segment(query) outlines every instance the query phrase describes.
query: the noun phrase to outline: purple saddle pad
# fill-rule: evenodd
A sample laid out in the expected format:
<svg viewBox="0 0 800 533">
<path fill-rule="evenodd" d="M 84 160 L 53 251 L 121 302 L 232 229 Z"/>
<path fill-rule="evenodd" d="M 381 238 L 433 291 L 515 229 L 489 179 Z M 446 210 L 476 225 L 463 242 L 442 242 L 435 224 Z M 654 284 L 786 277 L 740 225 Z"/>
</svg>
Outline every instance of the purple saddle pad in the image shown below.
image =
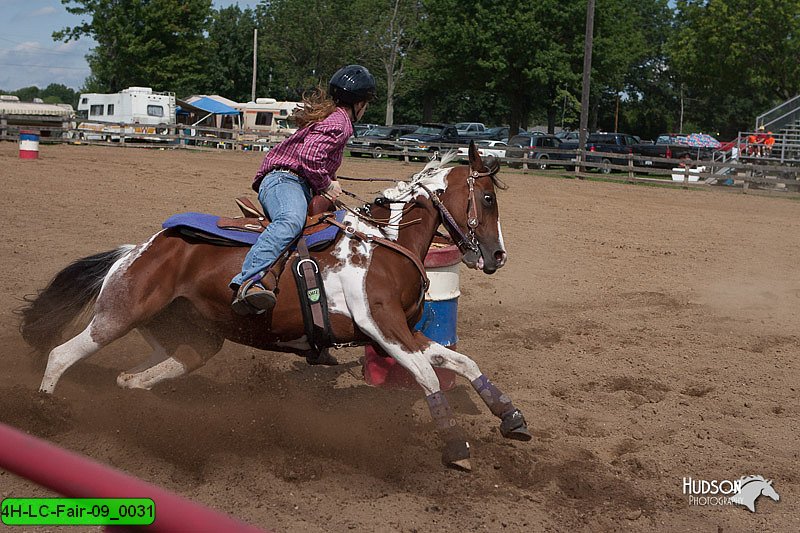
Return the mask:
<svg viewBox="0 0 800 533">
<path fill-rule="evenodd" d="M 163 222 L 162 227 L 166 229 L 173 228 L 190 237 L 214 244 L 225 246 L 252 246 L 261 234 L 240 230 L 218 228 L 217 223 L 219 216 L 203 213 L 189 212 L 173 215 Z M 337 226 L 328 225 L 328 227 L 305 237 L 308 248 L 321 248 L 334 240 L 340 230 Z M 341 222 L 344 218 L 345 210 L 338 210 L 335 214 L 336 219 Z"/>
</svg>

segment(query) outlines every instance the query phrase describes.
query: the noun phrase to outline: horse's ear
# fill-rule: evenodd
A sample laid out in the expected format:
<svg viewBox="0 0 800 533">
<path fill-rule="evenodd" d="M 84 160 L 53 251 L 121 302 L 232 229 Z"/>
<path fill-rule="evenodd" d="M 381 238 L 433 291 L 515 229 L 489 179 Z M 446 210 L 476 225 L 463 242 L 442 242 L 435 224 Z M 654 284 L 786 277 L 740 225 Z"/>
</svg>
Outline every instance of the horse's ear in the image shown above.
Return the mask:
<svg viewBox="0 0 800 533">
<path fill-rule="evenodd" d="M 500 165 L 499 160 L 492 155 L 488 155 L 483 161 L 487 172 L 490 172 L 491 174 L 495 174 L 499 171 Z"/>
<path fill-rule="evenodd" d="M 468 154 L 469 154 L 469 164 L 471 169 L 479 172 L 483 172 L 486 170 L 484 164 L 476 147 L 473 139 L 470 142 Z"/>
<path fill-rule="evenodd" d="M 768 480 L 767 483 L 768 485 L 772 486 L 774 480 Z"/>
</svg>

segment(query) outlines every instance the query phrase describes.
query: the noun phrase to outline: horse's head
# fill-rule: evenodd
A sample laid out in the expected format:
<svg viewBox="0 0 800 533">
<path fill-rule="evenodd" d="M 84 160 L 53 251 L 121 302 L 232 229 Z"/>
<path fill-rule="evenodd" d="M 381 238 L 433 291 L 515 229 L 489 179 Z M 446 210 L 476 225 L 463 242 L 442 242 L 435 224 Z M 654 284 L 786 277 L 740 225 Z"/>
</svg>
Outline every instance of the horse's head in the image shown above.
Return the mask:
<svg viewBox="0 0 800 533">
<path fill-rule="evenodd" d="M 770 498 L 775 501 L 779 501 L 780 497 L 772 486 L 773 480 L 765 480 L 765 484 L 761 487 L 761 494 Z"/>
<path fill-rule="evenodd" d="M 500 163 L 490 156 L 484 161 L 472 141 L 469 148 L 469 167 L 455 167 L 446 176 L 447 186 L 441 198 L 442 202 L 452 216 L 457 228 L 450 228 L 452 224 L 444 220 L 445 227 L 461 249 L 463 262 L 471 268 L 481 269 L 488 274 L 492 274 L 506 263 L 507 255 L 503 240 L 500 224 L 496 189 L 503 189 L 507 187 L 496 177 Z"/>
</svg>

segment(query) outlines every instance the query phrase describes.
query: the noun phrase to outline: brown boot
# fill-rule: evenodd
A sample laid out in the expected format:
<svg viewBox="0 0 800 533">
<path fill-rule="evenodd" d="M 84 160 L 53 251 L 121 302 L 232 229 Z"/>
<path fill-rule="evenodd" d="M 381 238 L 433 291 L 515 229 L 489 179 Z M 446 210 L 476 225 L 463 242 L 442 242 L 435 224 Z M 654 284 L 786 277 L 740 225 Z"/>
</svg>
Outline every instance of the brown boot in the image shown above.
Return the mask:
<svg viewBox="0 0 800 533">
<path fill-rule="evenodd" d="M 268 289 L 260 282 L 247 282 L 240 287 L 232 304 L 233 311 L 240 315 L 261 314 L 268 310 L 272 309 L 276 303 L 276 297 L 273 290 Z"/>
</svg>

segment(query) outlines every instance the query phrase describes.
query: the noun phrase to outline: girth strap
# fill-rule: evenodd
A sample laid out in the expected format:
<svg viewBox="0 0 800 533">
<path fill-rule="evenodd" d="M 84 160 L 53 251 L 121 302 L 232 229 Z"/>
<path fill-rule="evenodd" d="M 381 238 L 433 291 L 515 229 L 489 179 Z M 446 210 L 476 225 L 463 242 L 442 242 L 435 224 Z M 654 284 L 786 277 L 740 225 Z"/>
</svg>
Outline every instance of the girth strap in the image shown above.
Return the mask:
<svg viewBox="0 0 800 533">
<path fill-rule="evenodd" d="M 327 348 L 333 345 L 325 291 L 323 286 L 318 264 L 311 258 L 305 241 L 305 237 L 301 236 L 297 242 L 297 248 L 298 256 L 294 263 L 293 272 L 298 290 L 306 334 L 309 344 L 317 357 L 307 357 L 310 364 L 315 364 L 324 353 L 327 357 Z"/>
</svg>

